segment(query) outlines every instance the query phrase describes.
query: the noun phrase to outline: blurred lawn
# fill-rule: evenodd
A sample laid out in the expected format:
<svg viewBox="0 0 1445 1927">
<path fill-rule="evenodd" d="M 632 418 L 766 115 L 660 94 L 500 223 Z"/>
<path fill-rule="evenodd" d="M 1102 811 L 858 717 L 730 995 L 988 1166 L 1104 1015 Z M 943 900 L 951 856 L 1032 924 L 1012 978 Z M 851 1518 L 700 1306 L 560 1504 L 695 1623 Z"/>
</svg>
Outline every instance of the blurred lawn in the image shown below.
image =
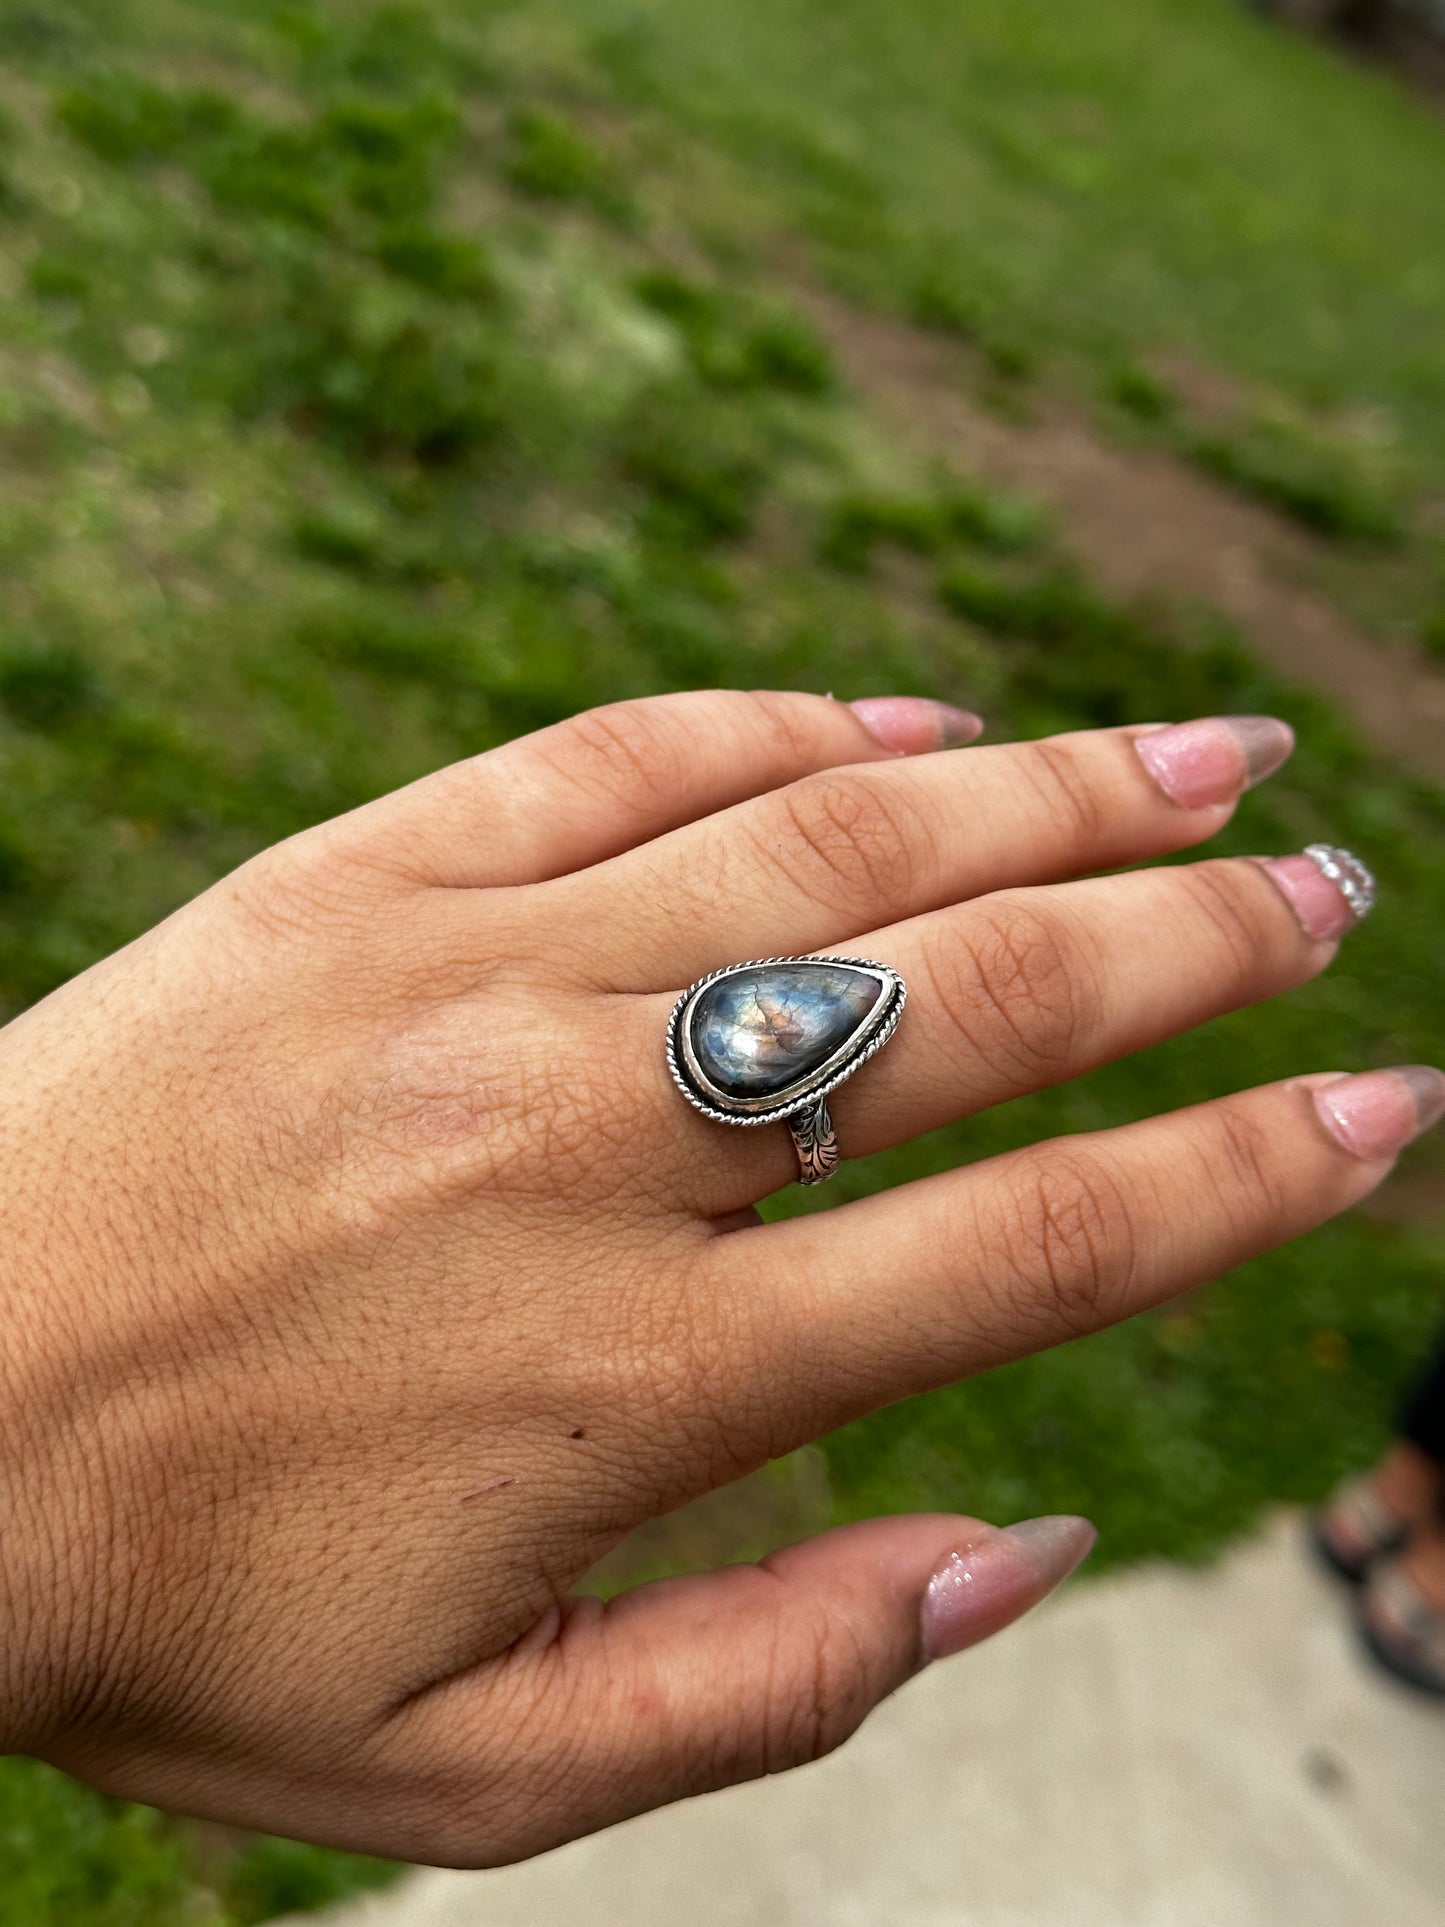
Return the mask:
<svg viewBox="0 0 1445 1927">
<path fill-rule="evenodd" d="M 982 705 L 998 735 L 1228 709 L 1279 709 L 1304 732 L 1296 763 L 1244 809 L 1229 848 L 1288 849 L 1319 836 L 1353 843 L 1381 870 L 1383 905 L 1323 984 L 1107 1072 L 846 1170 L 828 1202 L 1048 1133 L 1100 1126 L 1276 1074 L 1444 1056 L 1445 799 L 1365 749 L 1318 697 L 1277 686 L 1208 611 L 1119 609 L 1070 570 L 1059 538 L 1032 508 L 907 453 L 843 383 L 790 291 L 809 278 L 972 342 L 998 405 L 1026 408 L 1031 384 L 1053 383 L 1329 535 L 1361 572 L 1383 548 L 1406 557 L 1423 627 L 1442 567 L 1434 506 L 1445 488 L 1445 133 L 1404 97 L 1214 0 L 1118 0 L 1101 12 L 1020 0 L 549 0 L 461 7 L 0 0 L 0 557 L 0 998 L 12 1012 L 142 928 L 258 846 L 485 744 L 605 698 L 713 682 L 940 694 Z M 1102 1559 L 1205 1556 L 1273 1499 L 1309 1499 L 1377 1447 L 1390 1394 L 1439 1305 L 1442 1233 L 1401 1218 L 1356 1216 L 1161 1316 L 856 1425 L 823 1448 L 837 1516 L 906 1506 L 1089 1511 L 1103 1527 Z M 241 1921 L 323 1899 L 365 1869 L 282 1846 L 211 1860 L 190 1834 L 14 1762 L 0 1787 L 0 1922 Z M 1165 371 L 1180 356 L 1230 377 L 1244 400 L 1206 435 Z"/>
</svg>

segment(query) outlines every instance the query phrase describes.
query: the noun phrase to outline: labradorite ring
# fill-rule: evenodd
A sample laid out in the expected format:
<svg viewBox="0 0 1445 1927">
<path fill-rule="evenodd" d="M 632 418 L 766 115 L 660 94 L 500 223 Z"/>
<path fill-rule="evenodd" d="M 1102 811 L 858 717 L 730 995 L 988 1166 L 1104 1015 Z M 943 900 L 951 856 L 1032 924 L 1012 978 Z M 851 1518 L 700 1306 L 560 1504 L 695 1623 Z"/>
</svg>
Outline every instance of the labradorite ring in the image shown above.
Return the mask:
<svg viewBox="0 0 1445 1927">
<path fill-rule="evenodd" d="M 781 957 L 730 965 L 696 981 L 677 1001 L 669 1019 L 667 1053 L 670 1072 L 686 1100 L 715 1122 L 746 1127 L 786 1121 L 795 1143 L 803 1185 L 821 1184 L 835 1171 L 841 1157 L 827 1102 L 828 1095 L 889 1041 L 898 1023 L 907 994 L 903 978 L 889 967 L 866 959 L 839 957 Z"/>
</svg>

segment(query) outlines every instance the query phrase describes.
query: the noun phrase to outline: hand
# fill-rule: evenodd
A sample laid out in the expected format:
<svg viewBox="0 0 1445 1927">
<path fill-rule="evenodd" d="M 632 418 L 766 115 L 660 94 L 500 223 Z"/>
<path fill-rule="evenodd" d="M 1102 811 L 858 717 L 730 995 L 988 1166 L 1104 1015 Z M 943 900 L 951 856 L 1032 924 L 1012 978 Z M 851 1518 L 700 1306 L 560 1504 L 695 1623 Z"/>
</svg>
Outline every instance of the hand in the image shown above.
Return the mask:
<svg viewBox="0 0 1445 1927">
<path fill-rule="evenodd" d="M 785 1129 L 725 1130 L 691 1111 L 668 1078 L 662 1039 L 677 991 L 721 962 L 838 949 L 894 964 L 913 993 L 897 1036 L 834 1100 L 844 1150 L 866 1153 L 1112 1058 L 1315 975 L 1353 918 L 1311 860 L 1213 862 L 1068 881 L 1200 842 L 1221 826 L 1245 782 L 1288 751 L 1283 725 L 1206 723 L 1152 736 L 1124 730 L 909 758 L 939 742 L 951 715 L 927 703 L 714 693 L 596 711 L 458 766 L 268 852 L 0 1035 L 6 1332 L 0 1410 L 4 1484 L 4 1737 L 117 1793 L 250 1826 L 411 1858 L 476 1865 L 521 1856 L 669 1799 L 804 1760 L 837 1743 L 910 1672 L 1016 1616 L 1086 1549 L 1087 1529 L 1065 1521 L 1009 1535 L 960 1517 L 895 1518 L 835 1531 L 758 1566 L 644 1587 L 607 1605 L 567 1598 L 578 1576 L 637 1524 L 887 1402 L 1128 1316 L 1354 1204 L 1443 1100 L 1438 1072 L 1302 1080 L 1011 1155 L 771 1228 L 751 1208 L 795 1173 Z"/>
</svg>

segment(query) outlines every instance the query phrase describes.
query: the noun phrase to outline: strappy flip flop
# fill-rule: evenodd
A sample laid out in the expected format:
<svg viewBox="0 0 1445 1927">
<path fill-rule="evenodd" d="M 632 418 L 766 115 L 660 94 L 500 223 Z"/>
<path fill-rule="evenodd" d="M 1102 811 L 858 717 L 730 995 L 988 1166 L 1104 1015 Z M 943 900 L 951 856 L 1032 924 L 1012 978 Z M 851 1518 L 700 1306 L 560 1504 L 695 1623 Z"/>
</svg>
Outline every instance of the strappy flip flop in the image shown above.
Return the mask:
<svg viewBox="0 0 1445 1927">
<path fill-rule="evenodd" d="M 1428 1601 L 1397 1557 L 1381 1565 L 1372 1573 L 1361 1595 L 1358 1617 L 1359 1634 L 1372 1658 L 1393 1677 L 1430 1696 L 1445 1697 L 1445 1612 Z"/>
<path fill-rule="evenodd" d="M 1365 1474 L 1340 1486 L 1313 1520 L 1312 1539 L 1317 1554 L 1333 1573 L 1352 1584 L 1362 1584 L 1372 1566 L 1380 1559 L 1401 1550 L 1409 1535 L 1409 1526 L 1386 1507 L 1378 1497 L 1371 1477 Z"/>
</svg>

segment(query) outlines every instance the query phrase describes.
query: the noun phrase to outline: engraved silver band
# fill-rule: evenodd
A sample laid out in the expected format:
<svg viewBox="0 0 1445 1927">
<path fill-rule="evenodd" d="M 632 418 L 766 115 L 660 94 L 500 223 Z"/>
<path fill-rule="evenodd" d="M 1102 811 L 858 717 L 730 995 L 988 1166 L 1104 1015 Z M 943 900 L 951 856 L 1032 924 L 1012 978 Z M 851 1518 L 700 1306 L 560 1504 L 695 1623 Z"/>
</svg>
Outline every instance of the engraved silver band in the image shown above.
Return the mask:
<svg viewBox="0 0 1445 1927">
<path fill-rule="evenodd" d="M 1374 906 L 1376 899 L 1376 880 L 1367 866 L 1349 850 L 1325 844 L 1310 844 L 1303 852 L 1339 890 L 1357 921 L 1363 920 Z"/>
<path fill-rule="evenodd" d="M 799 1163 L 799 1182 L 806 1187 L 824 1183 L 837 1169 L 842 1158 L 838 1138 L 833 1125 L 827 1099 L 823 1098 L 809 1111 L 789 1117 L 786 1121 L 793 1140 Z"/>
</svg>

